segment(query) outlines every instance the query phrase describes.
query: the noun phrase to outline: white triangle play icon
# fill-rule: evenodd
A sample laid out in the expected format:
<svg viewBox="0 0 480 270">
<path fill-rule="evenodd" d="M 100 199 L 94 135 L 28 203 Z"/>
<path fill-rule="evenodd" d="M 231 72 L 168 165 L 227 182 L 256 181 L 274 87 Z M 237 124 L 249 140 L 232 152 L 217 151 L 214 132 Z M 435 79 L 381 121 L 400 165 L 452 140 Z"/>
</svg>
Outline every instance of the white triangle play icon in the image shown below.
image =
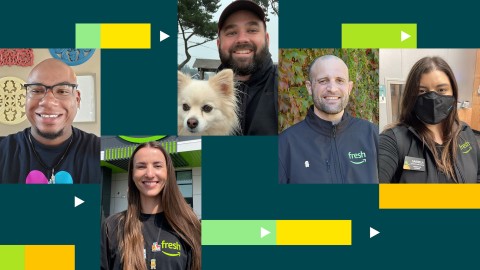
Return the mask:
<svg viewBox="0 0 480 270">
<path fill-rule="evenodd" d="M 411 37 L 411 35 L 409 35 L 409 34 L 402 31 L 401 32 L 401 42 L 402 42 Z"/>
<path fill-rule="evenodd" d="M 263 238 L 267 235 L 271 233 L 271 232 L 267 230 L 262 227 L 260 229 L 260 237 Z"/>
<path fill-rule="evenodd" d="M 371 227 L 370 228 L 370 238 L 371 238 L 375 236 L 380 233 L 380 232 L 375 229 Z"/>
<path fill-rule="evenodd" d="M 160 42 L 162 42 L 164 40 L 169 37 L 169 35 L 161 31 L 160 32 Z"/>
<path fill-rule="evenodd" d="M 85 202 L 81 199 L 75 196 L 74 199 L 74 207 L 76 207 L 84 203 Z"/>
</svg>

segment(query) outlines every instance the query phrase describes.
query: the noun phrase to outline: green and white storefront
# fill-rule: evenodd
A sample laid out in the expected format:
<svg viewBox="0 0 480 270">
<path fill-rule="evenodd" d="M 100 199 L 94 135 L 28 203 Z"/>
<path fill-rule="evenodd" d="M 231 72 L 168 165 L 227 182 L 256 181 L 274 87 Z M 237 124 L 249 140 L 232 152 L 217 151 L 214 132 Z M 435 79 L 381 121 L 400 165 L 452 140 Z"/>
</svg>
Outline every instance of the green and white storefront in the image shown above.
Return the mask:
<svg viewBox="0 0 480 270">
<path fill-rule="evenodd" d="M 127 206 L 128 175 L 127 174 L 129 161 L 132 154 L 137 145 L 146 141 L 159 141 L 169 154 L 173 161 L 176 172 L 177 183 L 185 199 L 192 207 L 197 216 L 201 219 L 201 156 L 202 151 L 201 146 L 201 137 L 154 136 L 144 137 L 110 136 L 102 136 L 101 141 L 101 165 L 103 177 L 102 186 L 102 219 L 116 213 L 126 210 Z"/>
</svg>

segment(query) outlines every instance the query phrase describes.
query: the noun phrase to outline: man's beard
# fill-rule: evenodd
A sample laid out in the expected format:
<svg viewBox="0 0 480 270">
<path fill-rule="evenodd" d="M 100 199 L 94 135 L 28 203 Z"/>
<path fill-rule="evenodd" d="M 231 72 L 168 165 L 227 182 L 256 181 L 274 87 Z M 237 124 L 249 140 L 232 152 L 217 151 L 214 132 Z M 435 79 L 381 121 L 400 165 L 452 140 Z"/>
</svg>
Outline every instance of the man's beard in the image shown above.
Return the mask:
<svg viewBox="0 0 480 270">
<path fill-rule="evenodd" d="M 64 134 L 64 130 L 63 128 L 57 132 L 43 132 L 38 129 L 39 128 L 33 127 L 36 131 L 38 135 L 44 138 L 49 140 L 53 140 L 63 135 Z"/>
<path fill-rule="evenodd" d="M 327 114 L 337 114 L 344 110 L 348 104 L 349 97 L 346 95 L 342 97 L 340 97 L 341 101 L 340 103 L 336 105 L 332 105 L 325 103 L 322 97 L 320 96 L 316 96 L 315 92 L 312 88 L 312 96 L 314 104 L 314 105 L 317 109 L 318 110 L 323 112 Z"/>
<path fill-rule="evenodd" d="M 233 70 L 236 75 L 244 76 L 253 74 L 254 73 L 262 68 L 265 61 L 271 56 L 267 45 L 263 46 L 263 47 L 257 54 L 257 46 L 254 44 L 241 44 L 230 48 L 227 54 L 223 54 L 219 46 L 219 53 L 221 61 L 225 68 L 229 68 Z M 252 59 L 248 59 L 247 63 L 240 62 L 232 57 L 233 51 L 247 49 L 253 50 L 254 54 Z"/>
</svg>

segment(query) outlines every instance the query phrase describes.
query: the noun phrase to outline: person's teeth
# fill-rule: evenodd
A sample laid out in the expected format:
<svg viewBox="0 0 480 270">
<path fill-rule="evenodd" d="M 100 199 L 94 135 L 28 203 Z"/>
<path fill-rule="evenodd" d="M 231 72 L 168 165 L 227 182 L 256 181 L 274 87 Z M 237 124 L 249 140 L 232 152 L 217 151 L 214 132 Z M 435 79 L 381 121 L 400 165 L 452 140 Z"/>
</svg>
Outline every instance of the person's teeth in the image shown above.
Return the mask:
<svg viewBox="0 0 480 270">
<path fill-rule="evenodd" d="M 53 115 L 41 114 L 40 116 L 43 118 L 55 118 L 59 116 L 57 114 Z"/>
</svg>

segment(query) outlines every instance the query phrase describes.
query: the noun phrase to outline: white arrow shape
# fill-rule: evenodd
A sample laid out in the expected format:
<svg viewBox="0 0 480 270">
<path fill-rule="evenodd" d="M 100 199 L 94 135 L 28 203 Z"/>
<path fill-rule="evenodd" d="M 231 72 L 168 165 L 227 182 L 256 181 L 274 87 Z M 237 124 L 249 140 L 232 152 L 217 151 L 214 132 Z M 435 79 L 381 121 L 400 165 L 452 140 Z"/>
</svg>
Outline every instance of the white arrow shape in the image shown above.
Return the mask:
<svg viewBox="0 0 480 270">
<path fill-rule="evenodd" d="M 402 42 L 407 39 L 411 37 L 411 35 L 408 35 L 410 34 L 403 32 L 405 31 L 401 31 L 401 42 Z"/>
<path fill-rule="evenodd" d="M 76 207 L 84 203 L 85 202 L 81 199 L 75 196 L 74 199 L 74 207 Z"/>
<path fill-rule="evenodd" d="M 375 236 L 380 233 L 380 232 L 375 229 L 371 227 L 370 228 L 370 238 L 371 238 Z"/>
<path fill-rule="evenodd" d="M 262 227 L 260 229 L 260 237 L 263 238 L 267 235 L 271 233 L 271 232 Z"/>
<path fill-rule="evenodd" d="M 161 31 L 160 32 L 160 42 L 162 42 L 164 40 L 169 37 L 169 35 Z"/>
</svg>

